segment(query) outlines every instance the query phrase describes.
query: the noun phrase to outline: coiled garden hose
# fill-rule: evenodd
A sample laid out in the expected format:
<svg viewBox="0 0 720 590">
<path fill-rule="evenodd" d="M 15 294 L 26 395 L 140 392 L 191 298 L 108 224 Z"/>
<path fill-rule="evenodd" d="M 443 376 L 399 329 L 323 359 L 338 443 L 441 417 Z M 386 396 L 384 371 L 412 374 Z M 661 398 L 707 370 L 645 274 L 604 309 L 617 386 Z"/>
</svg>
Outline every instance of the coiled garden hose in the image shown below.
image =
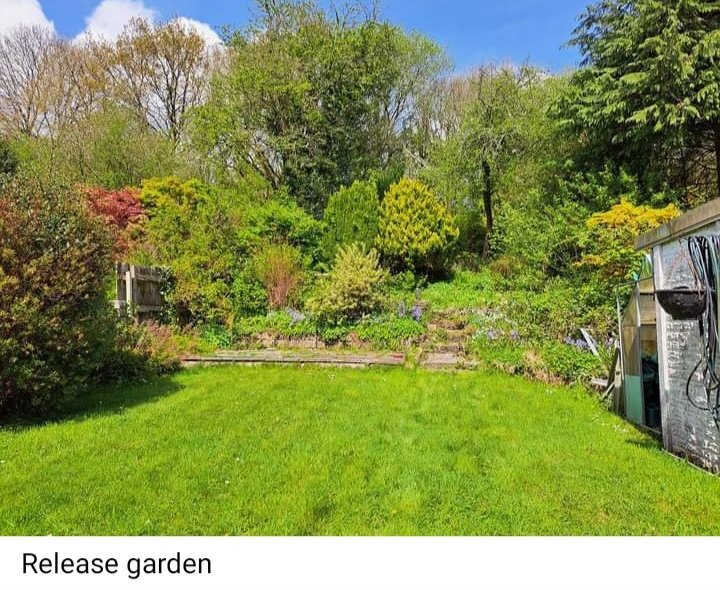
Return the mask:
<svg viewBox="0 0 720 590">
<path fill-rule="evenodd" d="M 700 410 L 710 412 L 716 427 L 720 431 L 720 376 L 717 365 L 718 348 L 720 344 L 720 335 L 718 321 L 718 315 L 720 291 L 720 236 L 693 236 L 687 239 L 689 255 L 698 290 L 705 292 L 705 308 L 698 319 L 702 351 L 701 358 L 689 376 L 686 385 L 686 396 L 691 405 Z M 703 385 L 706 397 L 706 405 L 699 404 L 691 397 L 690 390 L 693 378 L 701 366 Z"/>
</svg>

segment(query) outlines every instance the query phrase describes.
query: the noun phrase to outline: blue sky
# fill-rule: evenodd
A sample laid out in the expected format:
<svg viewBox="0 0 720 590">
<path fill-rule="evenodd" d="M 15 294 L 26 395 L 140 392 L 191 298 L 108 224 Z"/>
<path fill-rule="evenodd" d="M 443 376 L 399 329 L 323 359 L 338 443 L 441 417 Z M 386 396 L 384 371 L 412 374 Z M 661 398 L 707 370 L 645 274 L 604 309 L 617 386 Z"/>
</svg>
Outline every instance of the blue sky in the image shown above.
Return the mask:
<svg viewBox="0 0 720 590">
<path fill-rule="evenodd" d="M 486 61 L 511 61 L 517 63 L 525 61 L 556 71 L 575 65 L 579 58 L 574 50 L 561 48 L 567 41 L 579 15 L 589 0 L 381 0 L 384 12 L 391 21 L 426 34 L 446 48 L 460 71 Z M 182 16 L 216 27 L 224 25 L 241 26 L 249 20 L 253 2 L 249 0 L 101 0 L 0 0 L 0 12 L 4 16 L 13 10 L 19 11 L 38 3 L 47 20 L 64 36 L 73 37 L 85 30 L 95 11 L 96 18 L 90 22 L 112 27 L 121 17 L 107 9 L 104 17 L 96 11 L 99 3 L 136 10 L 145 10 L 159 18 Z"/>
</svg>

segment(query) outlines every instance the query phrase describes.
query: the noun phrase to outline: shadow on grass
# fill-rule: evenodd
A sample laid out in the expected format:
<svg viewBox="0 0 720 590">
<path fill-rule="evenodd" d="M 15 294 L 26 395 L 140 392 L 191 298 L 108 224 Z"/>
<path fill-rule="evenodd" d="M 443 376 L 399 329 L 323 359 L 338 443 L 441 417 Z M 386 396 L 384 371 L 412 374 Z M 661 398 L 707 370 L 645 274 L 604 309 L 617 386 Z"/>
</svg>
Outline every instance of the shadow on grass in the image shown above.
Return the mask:
<svg viewBox="0 0 720 590">
<path fill-rule="evenodd" d="M 7 430 L 18 431 L 43 425 L 69 421 L 81 421 L 103 415 L 121 413 L 130 408 L 141 405 L 150 403 L 178 392 L 183 389 L 172 374 L 153 378 L 143 382 L 129 382 L 106 385 L 93 385 L 90 390 L 67 404 L 64 408 L 57 410 L 45 417 L 36 419 L 10 416 L 0 422 L 0 430 Z"/>
</svg>

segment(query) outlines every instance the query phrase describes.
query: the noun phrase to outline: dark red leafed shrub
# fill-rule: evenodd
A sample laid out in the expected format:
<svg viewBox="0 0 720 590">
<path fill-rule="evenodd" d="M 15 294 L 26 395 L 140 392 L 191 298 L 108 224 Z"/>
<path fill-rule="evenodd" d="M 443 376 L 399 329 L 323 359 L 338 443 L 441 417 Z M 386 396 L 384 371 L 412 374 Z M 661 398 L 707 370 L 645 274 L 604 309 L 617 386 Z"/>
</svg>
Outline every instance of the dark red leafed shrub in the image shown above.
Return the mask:
<svg viewBox="0 0 720 590">
<path fill-rule="evenodd" d="M 88 198 L 91 210 L 104 219 L 111 227 L 115 236 L 116 248 L 115 246 L 116 256 L 121 256 L 127 252 L 128 246 L 128 231 L 131 226 L 141 221 L 145 216 L 145 211 L 139 197 L 140 193 L 139 189 L 127 188 L 119 190 L 109 190 L 97 187 L 87 187 L 83 189 Z"/>
<path fill-rule="evenodd" d="M 78 192 L 56 187 L 42 187 L 33 181 L 17 178 L 0 191 L 0 415 L 10 411 L 36 415 L 46 412 L 83 389 L 90 375 L 96 370 L 107 351 L 108 328 L 112 323 L 112 313 L 103 295 L 112 262 L 111 238 L 104 223 L 89 211 L 85 197 Z"/>
</svg>

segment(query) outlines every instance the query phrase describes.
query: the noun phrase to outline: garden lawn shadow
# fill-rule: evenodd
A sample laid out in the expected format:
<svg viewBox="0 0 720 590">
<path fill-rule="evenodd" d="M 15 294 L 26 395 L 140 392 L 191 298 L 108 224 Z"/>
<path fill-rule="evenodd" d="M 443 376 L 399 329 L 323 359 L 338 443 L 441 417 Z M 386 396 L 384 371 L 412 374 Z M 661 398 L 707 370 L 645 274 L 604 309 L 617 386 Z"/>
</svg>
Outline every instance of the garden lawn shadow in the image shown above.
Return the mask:
<svg viewBox="0 0 720 590">
<path fill-rule="evenodd" d="M 4 422 L 0 422 L 0 434 L 3 430 L 16 431 L 36 427 L 40 425 L 47 424 L 86 420 L 106 414 L 117 414 L 135 406 L 153 403 L 182 389 L 182 385 L 172 376 L 162 376 L 143 383 L 121 383 L 93 388 L 88 392 L 67 403 L 64 407 L 53 412 L 44 418 L 31 418 L 10 416 Z"/>
</svg>

